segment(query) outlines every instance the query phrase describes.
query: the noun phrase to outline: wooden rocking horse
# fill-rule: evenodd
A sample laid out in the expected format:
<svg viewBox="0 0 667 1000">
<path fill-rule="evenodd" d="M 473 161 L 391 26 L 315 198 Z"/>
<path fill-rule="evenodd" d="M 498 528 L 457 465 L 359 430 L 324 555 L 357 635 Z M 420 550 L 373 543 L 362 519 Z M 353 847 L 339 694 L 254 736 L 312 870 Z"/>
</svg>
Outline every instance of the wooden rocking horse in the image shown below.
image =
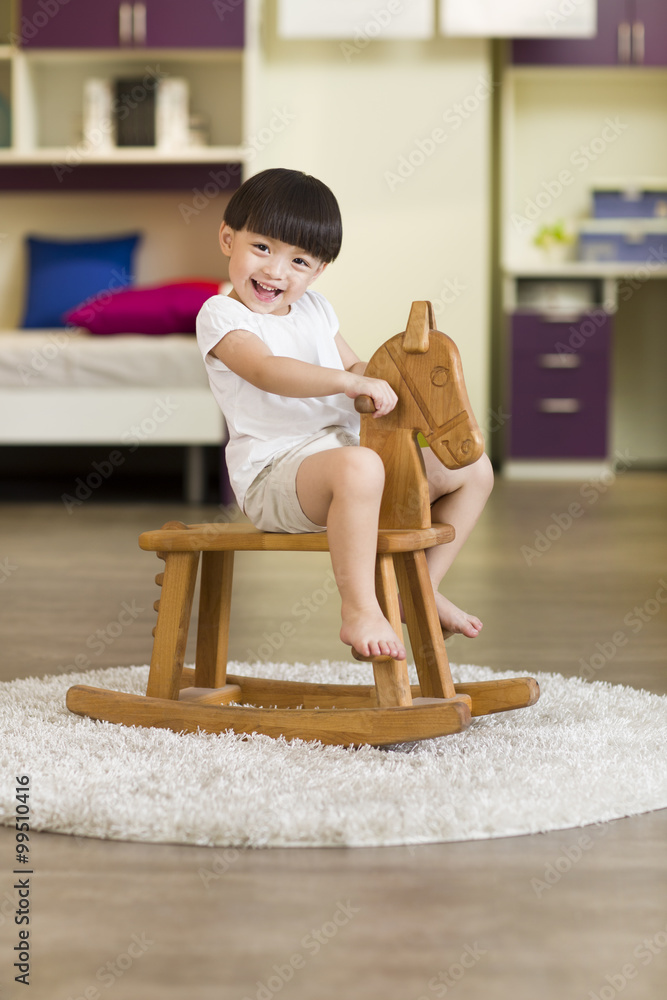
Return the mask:
<svg viewBox="0 0 667 1000">
<path fill-rule="evenodd" d="M 263 532 L 247 524 L 186 524 L 170 521 L 161 529 L 142 533 L 138 543 L 166 562 L 156 581 L 162 587 L 146 696 L 76 685 L 67 691 L 67 706 L 72 712 L 110 722 L 185 731 L 257 733 L 343 745 L 385 745 L 457 733 L 469 725 L 471 717 L 530 706 L 540 697 L 537 682 L 528 676 L 454 685 L 427 567 L 425 549 L 454 539 L 452 525 L 431 525 L 428 485 L 417 435 L 420 431 L 438 458 L 451 470 L 471 464 L 483 454 L 483 439 L 468 402 L 458 350 L 452 340 L 436 330 L 430 302 L 414 302 L 406 331 L 391 338 L 372 357 L 366 374 L 389 381 L 399 397 L 393 412 L 379 419 L 361 415 L 361 443 L 376 450 L 385 462 L 386 476 L 377 546 L 376 588 L 381 608 L 397 634 L 401 635 L 400 593 L 420 684 L 410 686 L 406 663 L 385 657 L 373 658 L 374 685 L 301 683 L 226 674 L 234 551 L 328 551 L 327 533 L 295 534 Z M 183 665 L 200 552 L 202 561 L 195 669 Z M 355 402 L 362 415 L 373 410 L 369 396 Z"/>
</svg>

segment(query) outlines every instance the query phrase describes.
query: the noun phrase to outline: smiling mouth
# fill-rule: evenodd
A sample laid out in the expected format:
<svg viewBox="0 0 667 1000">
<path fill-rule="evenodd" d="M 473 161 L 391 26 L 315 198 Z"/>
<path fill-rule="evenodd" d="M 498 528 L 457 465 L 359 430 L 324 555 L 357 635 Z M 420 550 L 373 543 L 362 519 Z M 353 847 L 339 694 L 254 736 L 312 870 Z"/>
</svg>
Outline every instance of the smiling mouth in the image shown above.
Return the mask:
<svg viewBox="0 0 667 1000">
<path fill-rule="evenodd" d="M 278 296 L 282 293 L 282 289 L 263 284 L 252 278 L 251 280 L 255 294 L 260 301 L 267 302 L 272 302 L 276 300 Z"/>
</svg>

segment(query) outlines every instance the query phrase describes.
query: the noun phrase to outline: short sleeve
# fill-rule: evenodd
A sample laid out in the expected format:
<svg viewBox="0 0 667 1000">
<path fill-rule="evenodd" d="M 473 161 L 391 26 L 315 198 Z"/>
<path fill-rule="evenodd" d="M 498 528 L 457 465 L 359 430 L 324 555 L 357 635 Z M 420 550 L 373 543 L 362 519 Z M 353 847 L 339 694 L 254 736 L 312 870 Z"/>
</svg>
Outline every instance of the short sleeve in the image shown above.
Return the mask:
<svg viewBox="0 0 667 1000">
<path fill-rule="evenodd" d="M 339 322 L 336 314 L 330 302 L 322 294 L 309 289 L 305 297 L 309 300 L 312 307 L 319 315 L 324 329 L 328 332 L 332 339 L 335 338 L 339 331 Z"/>
<path fill-rule="evenodd" d="M 220 371 L 230 371 L 219 358 L 210 355 L 210 351 L 231 331 L 239 329 L 258 333 L 257 324 L 251 312 L 241 303 L 224 295 L 214 295 L 205 302 L 197 317 L 196 332 L 198 345 L 206 365 Z"/>
</svg>

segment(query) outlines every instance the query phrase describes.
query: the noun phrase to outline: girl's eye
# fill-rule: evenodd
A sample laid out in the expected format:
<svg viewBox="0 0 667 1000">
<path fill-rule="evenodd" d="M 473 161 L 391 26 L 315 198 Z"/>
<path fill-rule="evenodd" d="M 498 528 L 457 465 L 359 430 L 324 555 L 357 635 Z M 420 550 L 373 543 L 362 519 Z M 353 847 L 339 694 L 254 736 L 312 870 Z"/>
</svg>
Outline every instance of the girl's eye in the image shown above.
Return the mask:
<svg viewBox="0 0 667 1000">
<path fill-rule="evenodd" d="M 295 258 L 294 261 L 295 264 L 302 265 L 308 267 L 310 266 L 308 262 L 301 258 Z"/>
<path fill-rule="evenodd" d="M 268 246 L 267 246 L 263 244 L 254 244 L 255 248 L 263 252 L 268 250 Z"/>
</svg>

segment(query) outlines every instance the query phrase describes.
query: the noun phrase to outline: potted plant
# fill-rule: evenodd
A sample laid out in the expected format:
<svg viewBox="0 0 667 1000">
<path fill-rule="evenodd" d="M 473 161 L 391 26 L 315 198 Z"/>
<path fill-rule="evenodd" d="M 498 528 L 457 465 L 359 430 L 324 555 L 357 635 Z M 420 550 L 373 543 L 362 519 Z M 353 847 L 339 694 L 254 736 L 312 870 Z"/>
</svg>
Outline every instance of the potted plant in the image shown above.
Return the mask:
<svg viewBox="0 0 667 1000">
<path fill-rule="evenodd" d="M 554 261 L 562 261 L 568 258 L 570 246 L 574 243 L 575 237 L 567 230 L 564 221 L 560 220 L 555 222 L 542 225 L 538 230 L 533 239 L 534 244 L 544 251 L 548 258 Z"/>
</svg>

